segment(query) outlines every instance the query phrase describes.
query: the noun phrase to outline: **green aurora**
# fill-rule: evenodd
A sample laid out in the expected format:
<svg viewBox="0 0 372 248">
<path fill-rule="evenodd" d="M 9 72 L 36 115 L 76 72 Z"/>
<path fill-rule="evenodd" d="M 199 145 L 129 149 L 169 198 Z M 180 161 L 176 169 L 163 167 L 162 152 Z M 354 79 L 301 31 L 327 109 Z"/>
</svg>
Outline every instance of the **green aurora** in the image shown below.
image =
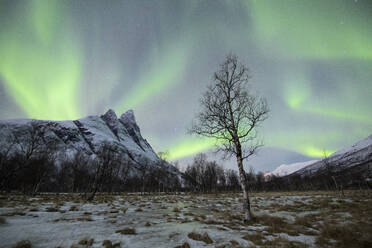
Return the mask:
<svg viewBox="0 0 372 248">
<path fill-rule="evenodd" d="M 132 107 L 145 136 L 154 137 L 148 141 L 158 150 L 169 150 L 171 160 L 178 159 L 208 150 L 215 145 L 215 141 L 190 137 L 185 131 L 198 107 L 198 100 L 211 78 L 212 74 L 226 53 L 235 52 L 252 68 L 252 87 L 266 97 L 272 109 L 271 116 L 260 130 L 261 138 L 267 146 L 282 148 L 312 157 L 322 157 L 371 134 L 372 116 L 372 39 L 371 1 L 335 0 L 295 1 L 286 0 L 196 1 L 169 1 L 153 2 L 143 1 L 106 3 L 98 1 L 82 1 L 34 0 L 30 1 L 0 1 L 0 86 L 0 93 L 12 101 L 0 100 L 1 104 L 9 104 L 0 108 L 0 117 L 22 117 L 59 120 L 79 118 L 89 114 L 100 114 L 109 108 L 114 108 L 119 114 Z M 17 109 L 13 113 L 7 109 Z"/>
<path fill-rule="evenodd" d="M 120 110 L 128 108 L 134 108 L 139 105 L 147 101 L 145 100 L 151 99 L 151 96 L 157 94 L 163 90 L 170 87 L 181 78 L 184 74 L 184 69 L 186 66 L 188 60 L 187 55 L 189 52 L 185 45 L 182 50 L 181 50 L 176 47 L 168 48 L 164 56 L 158 55 L 157 54 L 152 56 L 153 59 L 150 59 L 151 64 L 148 68 L 148 72 L 143 75 L 135 85 L 135 89 L 126 96 L 122 101 L 116 109 Z"/>
<path fill-rule="evenodd" d="M 350 1 L 328 0 L 298 1 L 255 0 L 251 1 L 246 1 L 247 9 L 253 14 L 253 20 L 258 39 L 265 49 L 274 43 L 279 45 L 274 52 L 283 54 L 290 57 L 310 59 L 341 59 L 345 58 L 368 59 L 372 59 L 372 36 L 370 35 L 371 29 L 371 20 L 366 18 L 370 13 L 370 6 L 364 6 L 368 5 L 368 1 Z"/>
<path fill-rule="evenodd" d="M 77 102 L 77 98 L 78 84 L 80 80 L 81 70 L 80 54 L 77 46 L 78 42 L 72 32 L 64 27 L 64 21 L 63 10 L 57 1 L 38 1 L 36 0 L 25 3 L 31 5 L 26 7 L 27 11 L 22 11 L 21 17 L 18 15 L 13 17 L 14 22 L 8 22 L 6 28 L 2 28 L 0 35 L 0 52 L 1 56 L 0 65 L 0 73 L 7 91 L 13 98 L 20 108 L 26 113 L 27 117 L 45 119 L 50 119 L 59 120 L 77 118 L 81 115 Z M 62 30 L 68 34 L 62 37 L 56 38 L 57 30 Z"/>
</svg>

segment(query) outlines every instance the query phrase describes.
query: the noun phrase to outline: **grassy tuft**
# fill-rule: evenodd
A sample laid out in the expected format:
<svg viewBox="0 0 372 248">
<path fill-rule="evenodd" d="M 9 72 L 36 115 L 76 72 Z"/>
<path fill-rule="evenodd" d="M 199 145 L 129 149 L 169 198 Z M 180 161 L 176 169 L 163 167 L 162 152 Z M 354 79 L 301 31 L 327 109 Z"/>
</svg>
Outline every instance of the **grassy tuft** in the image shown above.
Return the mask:
<svg viewBox="0 0 372 248">
<path fill-rule="evenodd" d="M 48 207 L 47 209 L 46 207 L 46 212 L 58 212 L 59 209 L 55 207 Z"/>
<path fill-rule="evenodd" d="M 123 235 L 136 235 L 136 230 L 133 228 L 124 228 L 126 229 L 117 230 L 116 233 L 119 233 Z"/>
<path fill-rule="evenodd" d="M 104 240 L 102 244 L 103 247 L 108 248 L 120 248 L 121 246 L 120 247 L 120 242 L 118 243 L 113 244 L 110 240 Z"/>
<path fill-rule="evenodd" d="M 78 244 L 81 245 L 88 246 L 92 246 L 94 242 L 94 239 L 91 239 L 85 238 L 81 240 L 80 240 Z"/>
<path fill-rule="evenodd" d="M 352 247 L 372 247 L 372 225 L 367 223 L 361 222 L 357 224 L 347 224 L 339 225 L 325 221 L 320 228 L 320 233 L 316 240 L 316 244 L 321 247 L 332 246 L 337 245 L 335 246 L 343 248 Z M 333 242 L 336 241 L 336 243 Z"/>
<path fill-rule="evenodd" d="M 191 239 L 198 241 L 202 241 L 207 244 L 212 244 L 213 242 L 213 241 L 209 236 L 207 232 L 206 231 L 203 235 L 193 232 L 192 232 L 188 234 L 188 237 Z"/>
<path fill-rule="evenodd" d="M 263 242 L 264 238 L 259 234 L 255 233 L 253 234 L 245 234 L 242 238 L 248 241 L 250 241 L 254 243 L 256 245 L 263 245 Z"/>
<path fill-rule="evenodd" d="M 6 224 L 7 222 L 5 218 L 0 216 L 0 224 Z"/>
<path fill-rule="evenodd" d="M 26 240 L 23 240 L 16 243 L 16 244 L 11 247 L 13 248 L 32 248 L 32 245 L 30 241 Z"/>
<path fill-rule="evenodd" d="M 190 248 L 190 245 L 186 242 L 181 245 L 179 246 L 174 247 L 177 248 Z"/>
</svg>

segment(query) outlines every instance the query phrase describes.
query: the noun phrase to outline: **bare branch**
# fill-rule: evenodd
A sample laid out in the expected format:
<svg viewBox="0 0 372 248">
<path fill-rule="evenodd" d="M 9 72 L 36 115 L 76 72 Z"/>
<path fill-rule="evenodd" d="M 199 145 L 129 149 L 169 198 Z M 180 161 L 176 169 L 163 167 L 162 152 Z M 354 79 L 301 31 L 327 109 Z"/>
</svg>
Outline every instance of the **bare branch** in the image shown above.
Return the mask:
<svg viewBox="0 0 372 248">
<path fill-rule="evenodd" d="M 224 159 L 235 155 L 237 160 L 241 184 L 244 198 L 245 220 L 251 219 L 248 191 L 248 180 L 244 170 L 243 161 L 256 153 L 258 149 L 262 146 L 262 142 L 254 142 L 257 138 L 257 129 L 262 122 L 268 117 L 269 109 L 266 100 L 255 95 L 248 87 L 249 71 L 246 66 L 238 62 L 237 56 L 233 55 L 228 55 L 225 60 L 220 66 L 219 70 L 214 73 L 213 84 L 207 88 L 200 102 L 202 108 L 189 130 L 189 133 L 214 139 L 217 147 L 216 152 L 222 154 Z"/>
</svg>

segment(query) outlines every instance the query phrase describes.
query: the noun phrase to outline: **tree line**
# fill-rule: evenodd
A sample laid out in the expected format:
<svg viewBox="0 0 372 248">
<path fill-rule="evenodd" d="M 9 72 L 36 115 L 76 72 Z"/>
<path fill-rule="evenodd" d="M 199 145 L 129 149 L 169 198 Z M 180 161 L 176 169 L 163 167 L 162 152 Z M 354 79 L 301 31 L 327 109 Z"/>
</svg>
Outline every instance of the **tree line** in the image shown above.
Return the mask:
<svg viewBox="0 0 372 248">
<path fill-rule="evenodd" d="M 23 131 L 22 135 L 15 134 L 11 137 L 5 137 L 6 148 L 0 151 L 0 191 L 16 191 L 28 194 L 35 194 L 39 192 L 71 192 L 84 194 L 88 199 L 92 199 L 97 192 L 138 192 L 171 191 L 179 190 L 181 184 L 178 177 L 176 177 L 167 170 L 167 162 L 161 159 L 157 162 L 150 161 L 144 157 L 129 159 L 128 155 L 113 144 L 104 141 L 94 154 L 88 154 L 80 150 L 72 152 L 59 151 L 52 140 L 48 140 L 43 127 L 39 125 L 37 121 L 33 121 L 30 128 Z"/>
<path fill-rule="evenodd" d="M 88 199 L 92 199 L 97 192 L 159 192 L 184 191 L 200 193 L 241 192 L 240 177 L 236 170 L 226 169 L 217 162 L 208 160 L 206 155 L 202 153 L 196 155 L 191 163 L 186 167 L 182 177 L 172 176 L 165 169 L 166 162 L 163 158 L 157 163 L 141 158 L 135 162 L 131 160 L 115 146 L 104 142 L 93 156 L 80 151 L 75 152 L 72 156 L 61 157 L 53 143 L 46 141 L 44 131 L 34 121 L 25 139 L 21 141 L 17 138 L 8 138 L 7 142 L 8 146 L 0 152 L 0 191 L 16 191 L 28 194 L 35 194 L 39 192 L 66 192 L 81 193 Z M 248 183 L 249 192 L 270 191 L 319 190 L 336 190 L 341 191 L 348 188 L 371 188 L 371 182 L 367 180 L 372 171 L 372 161 L 368 162 L 364 165 L 356 166 L 342 172 L 337 170 L 337 165 L 331 164 L 325 157 L 323 169 L 315 173 L 302 175 L 280 177 L 272 176 L 266 179 L 263 172 L 255 173 L 252 168 L 245 173 L 245 177 Z"/>
<path fill-rule="evenodd" d="M 185 180 L 184 190 L 194 192 L 208 193 L 229 192 L 241 192 L 241 188 L 240 177 L 237 171 L 230 169 L 226 169 L 215 161 L 209 161 L 204 153 L 200 153 L 195 156 L 192 163 L 186 167 L 184 172 Z M 264 177 L 264 173 L 262 172 L 255 173 L 253 169 L 251 168 L 245 175 L 249 183 L 248 185 L 249 191 L 262 191 L 265 182 Z"/>
<path fill-rule="evenodd" d="M 315 191 L 319 190 L 334 191 L 339 191 L 342 196 L 343 194 L 343 189 L 372 189 L 372 160 L 366 161 L 358 165 L 350 167 L 345 167 L 343 164 L 331 163 L 326 156 L 322 161 L 322 167 L 318 170 L 313 172 L 309 171 L 301 175 L 297 174 L 288 175 L 283 177 L 272 176 L 266 179 L 266 181 L 262 190 L 267 191 Z"/>
<path fill-rule="evenodd" d="M 255 172 L 251 166 L 245 173 L 245 177 L 248 182 L 248 186 L 249 192 L 288 191 L 315 191 L 319 190 L 332 191 L 337 191 L 343 194 L 343 189 L 372 189 L 372 161 L 367 161 L 363 164 L 340 170 L 343 166 L 332 163 L 325 157 L 322 161 L 322 168 L 314 172 L 308 172 L 302 175 L 298 175 L 294 174 L 281 177 L 274 175 L 267 176 L 261 171 Z M 241 190 L 238 173 L 234 170 L 226 169 L 215 161 L 208 161 L 207 156 L 202 153 L 195 156 L 192 163 L 186 167 L 184 172 L 185 176 L 185 181 L 184 190 L 194 192 L 207 193 L 230 192 L 240 192 Z"/>
</svg>

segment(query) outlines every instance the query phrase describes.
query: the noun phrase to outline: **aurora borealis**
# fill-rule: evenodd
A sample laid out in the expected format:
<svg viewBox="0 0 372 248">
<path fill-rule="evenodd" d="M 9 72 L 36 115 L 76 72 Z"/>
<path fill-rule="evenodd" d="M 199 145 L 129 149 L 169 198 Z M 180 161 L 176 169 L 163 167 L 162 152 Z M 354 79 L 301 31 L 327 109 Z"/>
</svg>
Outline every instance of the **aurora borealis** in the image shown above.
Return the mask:
<svg viewBox="0 0 372 248">
<path fill-rule="evenodd" d="M 321 157 L 324 151 L 330 153 L 372 134 L 372 41 L 372 2 L 368 0 L 314 0 L 310 1 L 272 0 L 207 0 L 160 1 L 130 0 L 126 1 L 38 0 L 26 1 L 0 0 L 0 118 L 31 118 L 61 120 L 78 118 L 94 114 L 101 114 L 112 107 L 119 115 L 129 109 L 133 109 L 142 132 L 156 151 L 169 150 L 171 159 L 180 159 L 211 148 L 215 142 L 208 140 L 200 140 L 185 134 L 198 107 L 198 100 L 219 64 L 230 51 L 236 54 L 251 68 L 253 89 L 266 97 L 271 109 L 270 117 L 260 130 L 260 137 L 270 149 L 279 149 L 283 152 L 294 152 L 311 157 Z"/>
</svg>

